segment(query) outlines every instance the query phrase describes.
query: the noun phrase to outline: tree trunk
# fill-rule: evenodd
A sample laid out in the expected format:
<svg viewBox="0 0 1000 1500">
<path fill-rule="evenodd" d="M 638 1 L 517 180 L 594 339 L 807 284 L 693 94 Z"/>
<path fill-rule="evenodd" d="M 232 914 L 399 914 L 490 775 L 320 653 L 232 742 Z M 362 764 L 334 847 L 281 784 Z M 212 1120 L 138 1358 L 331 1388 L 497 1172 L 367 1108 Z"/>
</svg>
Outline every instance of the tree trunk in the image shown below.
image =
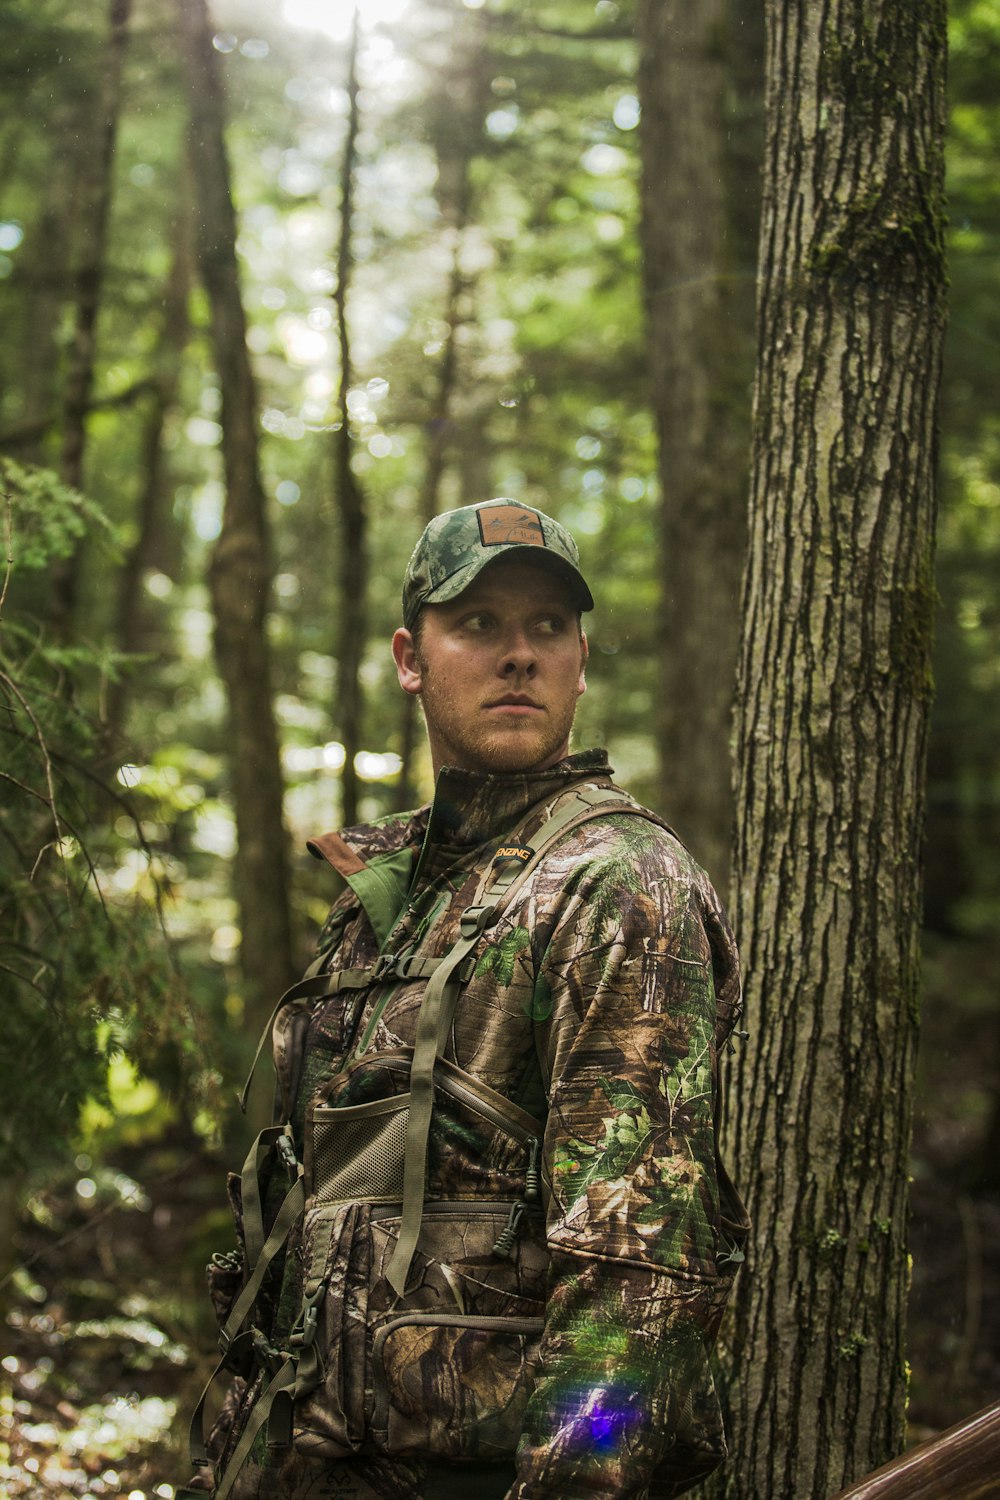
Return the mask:
<svg viewBox="0 0 1000 1500">
<path fill-rule="evenodd" d="M 149 564 L 153 543 L 161 519 L 167 492 L 163 439 L 166 416 L 176 403 L 184 349 L 189 335 L 188 303 L 191 284 L 191 274 L 188 215 L 180 206 L 176 218 L 177 244 L 163 299 L 163 315 L 154 370 L 155 377 L 154 398 L 145 423 L 142 440 L 142 489 L 138 500 L 136 540 L 125 557 L 118 583 L 116 607 L 116 649 L 129 656 L 141 650 L 142 573 Z M 123 728 L 131 678 L 119 677 L 110 685 L 107 700 L 107 740 L 113 745 L 119 738 Z"/>
<path fill-rule="evenodd" d="M 339 602 L 338 699 L 333 717 L 340 730 L 346 752 L 342 776 L 342 822 L 351 826 L 358 821 L 359 781 L 354 759 L 361 748 L 363 701 L 361 670 L 367 638 L 367 595 L 368 581 L 367 520 L 364 494 L 351 463 L 353 448 L 348 400 L 353 374 L 347 315 L 347 303 L 353 269 L 352 232 L 359 123 L 359 86 L 357 70 L 360 33 L 360 9 L 355 7 L 349 48 L 347 89 L 349 110 L 341 174 L 341 205 L 336 288 L 334 295 L 340 357 L 339 425 L 334 434 L 334 483 L 340 525 Z"/>
<path fill-rule="evenodd" d="M 75 326 L 68 354 L 63 401 L 63 419 L 59 477 L 68 485 L 83 490 L 87 411 L 94 380 L 96 332 L 104 274 L 108 226 L 112 196 L 114 159 L 121 105 L 123 67 L 127 44 L 132 0 L 111 0 L 109 15 L 110 34 L 106 68 L 101 83 L 103 117 L 82 195 L 77 253 Z M 78 600 L 82 549 L 78 547 L 69 557 L 57 561 L 52 568 L 50 618 L 56 634 L 63 639 L 70 637 Z"/>
<path fill-rule="evenodd" d="M 205 0 L 177 0 L 192 113 L 191 152 L 196 205 L 196 249 L 210 308 L 212 337 L 222 396 L 221 424 L 225 490 L 223 521 L 209 571 L 215 626 L 215 651 L 229 706 L 229 763 L 238 839 L 235 875 L 242 927 L 241 960 L 249 1023 L 254 1030 L 262 1027 L 275 1001 L 293 977 L 286 838 L 282 816 L 283 787 L 271 685 L 272 675 L 267 630 L 272 574 L 265 502 L 258 461 L 256 393 L 249 358 L 236 255 L 236 227 L 224 140 L 223 101 Z"/>
<path fill-rule="evenodd" d="M 53 102 L 46 123 L 46 134 L 54 144 L 47 157 L 46 168 L 37 190 L 40 206 L 36 233 L 38 244 L 46 249 L 30 266 L 17 265 L 11 279 L 22 297 L 24 308 L 22 329 L 32 329 L 31 336 L 20 336 L 17 382 L 21 403 L 17 427 L 28 435 L 18 442 L 18 433 L 3 433 L 0 443 L 7 450 L 18 448 L 27 462 L 55 467 L 57 445 L 47 442 L 50 432 L 59 425 L 58 401 L 59 353 L 57 339 L 67 287 L 72 283 L 70 246 L 72 226 L 77 217 L 75 199 L 83 172 L 85 134 L 77 100 Z"/>
<path fill-rule="evenodd" d="M 945 1 L 794 4 L 767 0 L 767 124 L 758 316 L 759 354 L 744 613 L 736 701 L 735 924 L 745 959 L 750 1044 L 731 1098 L 730 1154 L 755 1220 L 752 1256 L 738 1290 L 732 1361 L 734 1453 L 718 1491 L 744 1500 L 822 1500 L 900 1451 L 905 1395 L 906 1222 L 910 1100 L 918 1005 L 920 873 L 934 591 L 935 415 L 944 314 L 943 181 Z"/>
<path fill-rule="evenodd" d="M 436 133 L 438 207 L 451 239 L 451 261 L 443 317 L 446 329 L 432 405 L 425 423 L 426 453 L 420 510 L 421 524 L 427 525 L 439 511 L 448 450 L 453 405 L 458 383 L 459 329 L 472 318 L 470 274 L 463 270 L 464 237 L 472 212 L 472 165 L 482 140 L 483 123 L 489 104 L 489 78 L 485 76 L 482 35 L 473 15 L 464 23 L 475 27 L 463 56 L 455 50 L 450 57 L 449 111 L 445 127 Z M 413 767 L 419 724 L 416 699 L 404 694 L 401 730 L 401 772 L 396 801 L 398 811 L 411 807 L 417 798 Z"/>
<path fill-rule="evenodd" d="M 745 542 L 745 502 L 749 449 L 748 394 L 752 371 L 753 327 L 752 275 L 739 273 L 753 264 L 758 201 L 758 143 L 761 47 L 756 10 L 743 0 L 642 0 L 639 9 L 643 251 L 652 403 L 658 429 L 661 501 L 660 546 L 664 650 L 660 656 L 658 732 L 662 805 L 722 889 L 728 882 L 733 814 L 730 763 L 732 696 L 738 632 L 738 597 Z"/>
</svg>

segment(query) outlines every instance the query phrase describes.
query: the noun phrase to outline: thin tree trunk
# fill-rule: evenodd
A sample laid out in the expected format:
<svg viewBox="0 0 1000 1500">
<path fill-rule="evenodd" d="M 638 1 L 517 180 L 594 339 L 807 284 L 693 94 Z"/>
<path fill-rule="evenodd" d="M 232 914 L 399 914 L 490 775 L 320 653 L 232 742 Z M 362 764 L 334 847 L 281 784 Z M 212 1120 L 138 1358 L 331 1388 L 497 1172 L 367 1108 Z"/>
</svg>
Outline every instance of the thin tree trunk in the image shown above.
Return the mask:
<svg viewBox="0 0 1000 1500">
<path fill-rule="evenodd" d="M 745 542 L 745 501 L 749 452 L 749 396 L 753 342 L 752 278 L 738 273 L 753 262 L 753 237 L 739 234 L 741 223 L 757 221 L 757 173 L 732 170 L 757 132 L 759 86 L 742 103 L 745 119 L 735 133 L 732 101 L 749 69 L 741 54 L 759 65 L 761 52 L 746 0 L 642 0 L 639 9 L 643 247 L 652 402 L 658 428 L 661 501 L 660 548 L 663 636 L 669 647 L 661 653 L 658 726 L 662 804 L 721 888 L 728 882 L 733 812 L 730 765 L 731 710 L 738 630 L 738 597 Z"/>
<path fill-rule="evenodd" d="M 445 473 L 454 400 L 458 384 L 459 330 L 472 316 L 467 304 L 471 287 L 469 275 L 463 270 L 463 237 L 470 221 L 472 197 L 471 166 L 482 138 L 483 122 L 488 105 L 488 82 L 483 73 L 480 31 L 477 25 L 473 40 L 477 45 L 470 47 L 463 63 L 453 55 L 449 127 L 437 141 L 438 175 L 437 202 L 451 238 L 451 263 L 443 315 L 446 330 L 433 401 L 426 423 L 426 457 L 419 518 L 424 526 L 439 512 Z M 396 802 L 399 811 L 411 807 L 417 796 L 413 766 L 419 725 L 416 699 L 407 693 L 401 709 L 401 770 Z"/>
<path fill-rule="evenodd" d="M 367 522 L 364 493 L 352 467 L 353 444 L 348 403 L 353 374 L 347 315 L 347 304 L 353 270 L 352 234 L 359 123 L 359 86 L 357 69 L 360 35 L 360 9 L 355 6 L 349 49 L 347 87 L 349 110 L 341 174 L 341 205 L 336 288 L 334 295 L 340 357 L 339 425 L 334 434 L 334 481 L 340 528 L 339 587 L 339 639 L 337 689 L 338 700 L 333 719 L 339 726 L 345 750 L 342 784 L 342 821 L 348 826 L 358 821 L 359 782 L 355 761 L 361 746 L 363 703 L 361 670 L 367 638 L 368 590 Z"/>
<path fill-rule="evenodd" d="M 67 485 L 83 490 L 86 437 L 86 416 L 94 379 L 97 325 L 105 267 L 108 225 L 112 198 L 114 161 L 122 95 L 122 80 L 132 0 L 111 0 L 109 14 L 110 33 L 106 67 L 101 82 L 101 103 L 103 118 L 91 169 L 82 198 L 77 254 L 75 326 L 69 351 L 64 391 L 60 475 Z M 57 635 L 65 639 L 70 636 L 78 601 L 82 549 L 77 548 L 72 555 L 54 564 L 51 580 L 50 620 Z"/>
<path fill-rule="evenodd" d="M 181 208 L 175 218 L 177 241 L 163 300 L 163 318 L 154 365 L 155 376 L 154 399 L 145 422 L 141 446 L 143 482 L 137 509 L 137 537 L 125 557 L 118 583 L 116 617 L 116 646 L 125 655 L 137 654 L 141 645 L 142 574 L 150 559 L 154 537 L 161 520 L 167 493 L 163 436 L 167 415 L 176 403 L 183 353 L 189 334 L 188 304 L 192 275 L 189 219 Z M 106 734 L 111 745 L 121 736 L 129 693 L 130 678 L 120 677 L 110 684 L 107 697 Z"/>
<path fill-rule="evenodd" d="M 196 249 L 211 312 L 212 337 L 222 396 L 221 420 L 225 494 L 222 528 L 213 552 L 209 577 L 215 622 L 215 653 L 229 704 L 229 763 L 238 837 L 235 875 L 242 927 L 241 962 L 250 1025 L 260 1027 L 293 974 L 286 837 L 282 817 L 283 786 L 272 696 L 272 673 L 267 631 L 272 575 L 266 509 L 258 458 L 256 393 L 249 358 L 236 255 L 236 227 L 225 147 L 223 99 L 205 0 L 177 0 L 192 112 L 191 152 L 196 201 Z"/>
<path fill-rule="evenodd" d="M 904 1431 L 907 1177 L 919 970 L 920 874 L 934 589 L 935 419 L 944 315 L 943 178 L 945 11 L 943 0 L 913 7 L 890 0 L 806 4 L 768 0 L 767 125 L 758 320 L 759 343 L 749 541 L 737 693 L 735 921 L 746 965 L 749 1047 L 731 1096 L 730 1154 L 755 1220 L 751 1258 L 737 1293 L 731 1399 L 735 1451 L 718 1491 L 741 1500 L 821 1500 L 899 1452 Z"/>
<path fill-rule="evenodd" d="M 38 244 L 45 247 L 43 256 L 27 265 L 19 261 L 11 278 L 23 302 L 23 328 L 32 332 L 22 337 L 17 379 L 20 407 L 17 429 L 0 435 L 0 445 L 7 451 L 19 448 L 28 462 L 55 466 L 54 446 L 46 443 L 49 432 L 60 424 L 57 395 L 60 357 L 57 338 L 69 275 L 71 228 L 76 219 L 76 194 L 83 167 L 81 142 L 84 132 L 77 101 L 63 100 L 51 109 L 46 127 L 47 136 L 56 144 L 46 158 L 46 168 L 39 186 Z"/>
</svg>

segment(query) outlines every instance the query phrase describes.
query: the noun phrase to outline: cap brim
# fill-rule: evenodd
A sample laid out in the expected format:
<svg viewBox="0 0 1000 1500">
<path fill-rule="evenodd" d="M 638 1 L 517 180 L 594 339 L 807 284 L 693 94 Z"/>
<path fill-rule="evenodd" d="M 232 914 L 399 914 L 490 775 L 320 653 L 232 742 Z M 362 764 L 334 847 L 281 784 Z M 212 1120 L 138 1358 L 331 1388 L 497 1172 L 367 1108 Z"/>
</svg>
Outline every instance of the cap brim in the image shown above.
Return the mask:
<svg viewBox="0 0 1000 1500">
<path fill-rule="evenodd" d="M 458 569 L 422 599 L 421 605 L 445 603 L 459 597 L 482 571 L 499 560 L 512 554 L 524 554 L 527 561 L 551 572 L 564 581 L 573 593 L 576 607 L 585 612 L 594 609 L 594 601 L 590 590 L 581 573 L 569 562 L 555 553 L 532 544 L 512 543 L 493 547 L 493 555 L 486 558 L 478 558 Z"/>
</svg>

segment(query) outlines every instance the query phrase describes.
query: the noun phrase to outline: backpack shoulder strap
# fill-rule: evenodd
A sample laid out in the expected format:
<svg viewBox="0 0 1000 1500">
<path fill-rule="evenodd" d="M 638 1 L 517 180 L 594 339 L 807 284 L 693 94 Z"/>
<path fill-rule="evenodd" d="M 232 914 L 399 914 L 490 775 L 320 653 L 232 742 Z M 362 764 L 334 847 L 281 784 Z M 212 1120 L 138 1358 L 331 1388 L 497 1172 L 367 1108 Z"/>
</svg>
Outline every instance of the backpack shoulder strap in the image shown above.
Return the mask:
<svg viewBox="0 0 1000 1500">
<path fill-rule="evenodd" d="M 553 845 L 583 823 L 615 811 L 642 814 L 646 811 L 619 789 L 583 786 L 562 794 L 553 807 L 550 817 L 535 831 L 530 849 L 518 849 L 518 856 L 504 861 L 498 871 L 491 863 L 482 878 L 472 903 L 461 915 L 459 938 L 440 962 L 428 984 L 421 1005 L 410 1072 L 410 1100 L 405 1149 L 402 1206 L 398 1240 L 385 1276 L 398 1297 L 403 1295 L 422 1224 L 428 1141 L 432 1114 L 435 1064 L 447 1037 L 460 984 L 472 976 L 468 961 L 483 931 L 493 924 Z M 507 842 L 517 848 L 518 828 Z"/>
</svg>

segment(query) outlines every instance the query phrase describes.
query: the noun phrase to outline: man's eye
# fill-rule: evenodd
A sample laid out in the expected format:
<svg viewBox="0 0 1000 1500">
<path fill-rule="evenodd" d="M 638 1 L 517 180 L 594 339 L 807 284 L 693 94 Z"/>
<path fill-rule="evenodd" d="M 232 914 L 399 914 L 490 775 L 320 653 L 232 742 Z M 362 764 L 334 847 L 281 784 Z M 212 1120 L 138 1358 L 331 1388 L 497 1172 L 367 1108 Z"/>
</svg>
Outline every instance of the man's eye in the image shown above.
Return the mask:
<svg viewBox="0 0 1000 1500">
<path fill-rule="evenodd" d="M 553 615 L 543 617 L 539 623 L 539 627 L 543 634 L 553 635 L 561 633 L 565 630 L 565 620 L 560 616 Z"/>
<path fill-rule="evenodd" d="M 473 632 L 480 633 L 490 628 L 492 624 L 492 616 L 485 612 L 479 612 L 465 617 L 462 623 L 465 628 Z"/>
</svg>

